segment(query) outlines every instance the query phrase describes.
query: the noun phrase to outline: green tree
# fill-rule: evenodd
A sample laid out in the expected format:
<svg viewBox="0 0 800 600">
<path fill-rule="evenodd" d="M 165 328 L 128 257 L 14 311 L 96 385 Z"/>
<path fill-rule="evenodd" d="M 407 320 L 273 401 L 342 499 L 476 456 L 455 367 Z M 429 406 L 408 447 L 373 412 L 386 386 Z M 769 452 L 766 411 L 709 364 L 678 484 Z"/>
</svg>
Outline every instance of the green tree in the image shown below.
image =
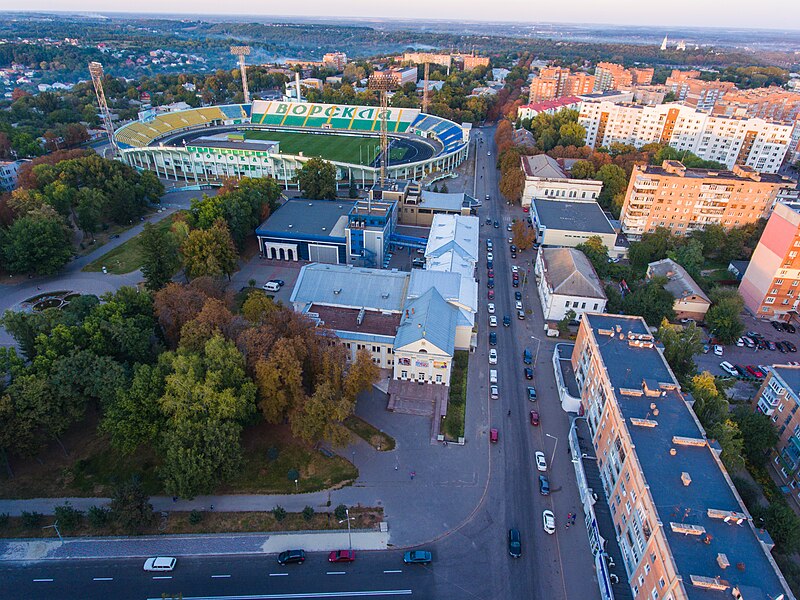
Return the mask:
<svg viewBox="0 0 800 600">
<path fill-rule="evenodd" d="M 236 249 L 225 221 L 219 220 L 208 230 L 196 229 L 191 231 L 181 247 L 184 270 L 189 278 L 208 276 L 214 277 L 224 275 L 229 277 L 236 270 L 238 257 Z"/>
<path fill-rule="evenodd" d="M 170 231 L 147 222 L 139 238 L 139 243 L 142 253 L 143 260 L 141 269 L 145 280 L 145 285 L 148 290 L 154 292 L 162 288 L 169 282 L 180 267 L 181 261 L 177 240 Z"/>
<path fill-rule="evenodd" d="M 591 236 L 585 242 L 578 245 L 576 249 L 584 253 L 591 263 L 599 276 L 603 277 L 607 274 L 609 262 L 608 248 L 603 244 L 602 239 L 598 236 Z"/>
<path fill-rule="evenodd" d="M 774 447 L 778 440 L 778 435 L 769 417 L 762 413 L 741 406 L 734 414 L 734 418 L 742 434 L 744 442 L 744 450 L 747 460 L 754 465 L 763 466 L 766 461 L 768 452 Z"/>
<path fill-rule="evenodd" d="M 613 199 L 618 195 L 625 193 L 628 183 L 628 178 L 624 170 L 620 167 L 614 164 L 607 164 L 600 167 L 595 174 L 594 178 L 603 182 L 603 186 L 600 194 L 598 198 L 598 203 L 605 208 L 610 208 Z"/>
<path fill-rule="evenodd" d="M 573 309 L 569 309 L 563 318 L 557 322 L 557 327 L 560 335 L 566 335 L 569 331 L 569 324 L 575 319 L 576 315 L 575 311 Z"/>
<path fill-rule="evenodd" d="M 623 300 L 623 309 L 625 314 L 642 316 L 649 325 L 655 326 L 661 323 L 664 319 L 672 320 L 676 317 L 673 309 L 674 298 L 664 287 L 665 281 L 661 278 L 654 279 L 637 288 L 631 293 L 627 294 Z"/>
<path fill-rule="evenodd" d="M 302 193 L 304 197 L 312 199 L 336 199 L 336 167 L 331 163 L 319 158 L 312 158 L 304 163 L 301 169 L 297 170 L 297 179 Z"/>
<path fill-rule="evenodd" d="M 570 177 L 577 179 L 592 179 L 595 175 L 595 168 L 592 162 L 585 160 L 578 160 L 573 165 L 570 171 Z"/>
<path fill-rule="evenodd" d="M 772 502 L 766 510 L 765 515 L 766 527 L 776 543 L 784 553 L 789 554 L 796 552 L 800 549 L 800 519 L 788 505 L 784 502 Z"/>
<path fill-rule="evenodd" d="M 718 442 L 722 450 L 720 457 L 729 471 L 735 471 L 744 467 L 744 461 L 742 457 L 744 446 L 742 436 L 735 421 L 729 419 L 725 419 L 709 427 L 709 435 L 715 438 Z"/>
<path fill-rule="evenodd" d="M 149 501 L 149 497 L 145 492 L 139 479 L 135 477 L 114 487 L 110 505 L 111 513 L 116 522 L 125 530 L 129 532 L 138 532 L 153 523 L 155 517 L 152 506 Z"/>
<path fill-rule="evenodd" d="M 576 122 L 567 122 L 559 127 L 559 139 L 557 145 L 562 146 L 574 146 L 579 147 L 585 145 L 586 131 L 583 126 Z"/>
<path fill-rule="evenodd" d="M 698 239 L 689 239 L 682 245 L 673 250 L 668 252 L 668 257 L 684 267 L 689 274 L 693 277 L 699 277 L 704 260 L 703 245 Z"/>
<path fill-rule="evenodd" d="M 51 275 L 57 272 L 70 260 L 72 253 L 69 231 L 63 219 L 50 208 L 43 208 L 17 219 L 5 230 L 0 229 L 0 253 L 6 270 L 11 273 L 30 273 L 38 275 Z"/>
<path fill-rule="evenodd" d="M 723 394 L 719 392 L 713 375 L 709 371 L 705 371 L 691 378 L 690 390 L 695 400 L 694 411 L 705 428 L 709 428 L 727 418 L 729 409 L 727 401 Z"/>
<path fill-rule="evenodd" d="M 640 241 L 631 243 L 629 254 L 629 260 L 633 266 L 644 270 L 650 262 L 657 261 L 667 257 L 668 252 L 675 246 L 675 242 L 674 238 L 669 230 L 659 226 L 654 232 L 644 234 Z"/>
<path fill-rule="evenodd" d="M 723 344 L 730 344 L 743 334 L 744 328 L 740 316 L 744 308 L 744 302 L 741 296 L 735 288 L 715 288 L 710 295 L 712 305 L 706 314 L 705 320 L 710 329 Z"/>
<path fill-rule="evenodd" d="M 693 356 L 701 352 L 703 345 L 703 338 L 702 331 L 693 323 L 686 327 L 671 324 L 665 319 L 661 323 L 658 333 L 658 338 L 664 346 L 664 356 L 680 383 L 684 386 L 696 372 L 696 366 Z"/>
<path fill-rule="evenodd" d="M 93 236 L 101 227 L 103 206 L 107 203 L 107 199 L 101 190 L 91 188 L 87 188 L 79 191 L 77 195 L 77 202 L 75 208 L 75 216 L 77 225 L 84 231 L 84 234 Z"/>
</svg>

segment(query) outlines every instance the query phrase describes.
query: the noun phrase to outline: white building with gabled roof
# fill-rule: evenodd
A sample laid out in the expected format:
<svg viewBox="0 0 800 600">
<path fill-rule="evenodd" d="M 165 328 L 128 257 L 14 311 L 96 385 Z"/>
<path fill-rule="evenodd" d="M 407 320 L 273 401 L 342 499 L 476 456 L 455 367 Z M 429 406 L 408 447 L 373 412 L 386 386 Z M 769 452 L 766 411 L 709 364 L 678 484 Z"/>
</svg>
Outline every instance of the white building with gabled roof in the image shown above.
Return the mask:
<svg viewBox="0 0 800 600">
<path fill-rule="evenodd" d="M 474 274 L 479 255 L 479 219 L 474 216 L 436 214 L 434 216 L 428 241 L 425 251 L 426 270 L 445 271 L 459 273 L 463 277 L 474 278 Z"/>
</svg>

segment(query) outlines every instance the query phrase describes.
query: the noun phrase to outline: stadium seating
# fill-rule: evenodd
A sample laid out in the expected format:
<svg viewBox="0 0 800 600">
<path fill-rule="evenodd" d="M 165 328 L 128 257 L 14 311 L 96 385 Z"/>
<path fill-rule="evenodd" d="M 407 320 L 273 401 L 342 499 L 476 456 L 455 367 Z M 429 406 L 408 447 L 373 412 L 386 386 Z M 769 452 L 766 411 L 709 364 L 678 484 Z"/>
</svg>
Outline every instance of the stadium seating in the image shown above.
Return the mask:
<svg viewBox="0 0 800 600">
<path fill-rule="evenodd" d="M 125 147 L 138 147 L 147 146 L 157 138 L 178 130 L 191 127 L 196 127 L 215 122 L 236 119 L 246 120 L 246 113 L 241 105 L 231 105 L 222 107 L 210 107 L 158 114 L 155 118 L 147 122 L 134 122 L 122 128 L 116 133 L 117 141 Z"/>
<path fill-rule="evenodd" d="M 444 119 L 430 115 L 420 115 L 411 125 L 410 130 L 422 132 L 424 134 L 429 133 L 443 145 L 445 154 L 457 150 L 464 145 L 463 134 L 462 129 L 457 125 Z"/>
</svg>

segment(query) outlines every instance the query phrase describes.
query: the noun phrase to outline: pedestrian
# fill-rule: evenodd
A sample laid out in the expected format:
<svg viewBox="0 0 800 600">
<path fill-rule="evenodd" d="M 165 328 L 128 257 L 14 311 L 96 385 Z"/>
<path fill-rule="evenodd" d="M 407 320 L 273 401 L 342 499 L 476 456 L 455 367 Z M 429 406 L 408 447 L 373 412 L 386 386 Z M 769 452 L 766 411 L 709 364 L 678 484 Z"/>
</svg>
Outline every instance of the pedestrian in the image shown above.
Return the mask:
<svg viewBox="0 0 800 600">
<path fill-rule="evenodd" d="M 174 503 L 176 503 L 178 498 L 177 496 L 173 496 L 172 500 L 173 500 Z"/>
<path fill-rule="evenodd" d="M 416 474 L 415 471 L 411 471 L 413 472 L 410 472 L 410 479 L 413 480 L 414 480 Z"/>
<path fill-rule="evenodd" d="M 576 521 L 576 514 L 573 514 L 572 519 L 572 524 L 575 525 Z"/>
<path fill-rule="evenodd" d="M 212 503 L 210 506 L 210 511 L 213 511 L 214 510 L 214 506 Z"/>
<path fill-rule="evenodd" d="M 396 472 L 397 471 L 399 467 L 396 463 L 395 468 Z"/>
</svg>

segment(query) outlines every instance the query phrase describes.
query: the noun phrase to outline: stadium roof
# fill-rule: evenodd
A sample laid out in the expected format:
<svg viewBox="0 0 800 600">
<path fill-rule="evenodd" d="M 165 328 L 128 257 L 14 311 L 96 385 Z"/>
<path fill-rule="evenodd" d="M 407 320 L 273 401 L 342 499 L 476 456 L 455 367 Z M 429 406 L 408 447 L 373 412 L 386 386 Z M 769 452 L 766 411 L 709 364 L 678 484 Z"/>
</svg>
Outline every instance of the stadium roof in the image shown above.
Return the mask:
<svg viewBox="0 0 800 600">
<path fill-rule="evenodd" d="M 680 393 L 678 385 L 661 352 L 656 346 L 631 346 L 627 334 L 651 335 L 642 317 L 587 313 L 583 318 L 591 329 L 632 444 L 634 456 L 626 460 L 637 460 L 657 514 L 648 516 L 651 528 L 661 527 L 689 598 L 702 600 L 720 598 L 719 593 L 693 585 L 690 575 L 712 578 L 721 575 L 731 589 L 738 586 L 744 598 L 776 598 L 785 593 L 780 573 L 750 519 L 739 525 L 735 520 L 709 517 L 708 510 L 746 513 L 722 464 L 709 444 L 678 444 L 675 437 L 705 441 L 705 436 L 694 414 Z M 704 527 L 703 539 L 673 530 L 671 523 Z M 642 390 L 644 385 L 658 392 L 658 396 L 632 395 L 621 390 Z M 636 426 L 631 419 L 657 420 L 657 427 Z M 731 566 L 721 571 L 717 556 L 724 553 Z M 686 472 L 692 480 L 688 485 L 683 481 Z M 653 403 L 659 411 L 654 415 Z"/>
<path fill-rule="evenodd" d="M 289 199 L 256 229 L 256 235 L 263 236 L 322 239 L 327 238 L 338 238 L 338 241 L 345 241 L 345 228 L 348 222 L 347 215 L 355 204 L 351 201 L 312 200 L 304 199 Z"/>
<path fill-rule="evenodd" d="M 575 231 L 604 234 L 615 234 L 614 230 L 599 205 L 595 202 L 575 202 L 560 200 L 547 200 L 534 198 L 532 203 L 537 216 L 539 224 L 549 229 L 571 231 Z"/>
</svg>

